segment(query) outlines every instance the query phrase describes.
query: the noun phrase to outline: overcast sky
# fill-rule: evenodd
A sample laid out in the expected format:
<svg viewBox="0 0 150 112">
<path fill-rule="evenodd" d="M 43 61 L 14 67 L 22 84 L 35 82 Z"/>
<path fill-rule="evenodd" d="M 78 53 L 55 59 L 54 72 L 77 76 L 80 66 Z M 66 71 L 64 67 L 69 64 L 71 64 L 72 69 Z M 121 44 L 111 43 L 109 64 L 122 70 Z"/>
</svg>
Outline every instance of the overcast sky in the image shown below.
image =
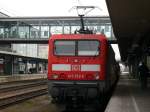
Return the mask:
<svg viewBox="0 0 150 112">
<path fill-rule="evenodd" d="M 12 16 L 68 16 L 77 15 L 76 11 L 75 10 L 69 11 L 73 6 L 84 5 L 96 6 L 102 9 L 103 10 L 96 9 L 92 11 L 89 15 L 104 15 L 108 16 L 108 13 L 107 8 L 105 2 L 105 0 L 0 0 L 0 10 L 10 14 Z"/>
</svg>

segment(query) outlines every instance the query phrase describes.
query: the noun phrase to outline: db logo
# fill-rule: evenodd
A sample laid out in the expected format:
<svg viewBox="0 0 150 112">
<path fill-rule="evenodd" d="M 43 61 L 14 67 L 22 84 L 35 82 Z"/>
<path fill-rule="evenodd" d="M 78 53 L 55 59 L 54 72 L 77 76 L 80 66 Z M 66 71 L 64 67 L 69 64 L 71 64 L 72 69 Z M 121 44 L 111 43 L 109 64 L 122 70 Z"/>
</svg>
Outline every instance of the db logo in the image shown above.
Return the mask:
<svg viewBox="0 0 150 112">
<path fill-rule="evenodd" d="M 81 66 L 79 65 L 72 65 L 71 68 L 72 71 L 80 71 L 81 70 Z"/>
</svg>

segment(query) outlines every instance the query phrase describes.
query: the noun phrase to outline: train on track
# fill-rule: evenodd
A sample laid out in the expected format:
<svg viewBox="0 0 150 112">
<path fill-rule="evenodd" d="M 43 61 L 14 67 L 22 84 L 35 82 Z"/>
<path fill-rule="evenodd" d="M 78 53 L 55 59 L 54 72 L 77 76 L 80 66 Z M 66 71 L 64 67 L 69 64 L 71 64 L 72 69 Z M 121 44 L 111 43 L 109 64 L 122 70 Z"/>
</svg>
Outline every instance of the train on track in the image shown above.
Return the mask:
<svg viewBox="0 0 150 112">
<path fill-rule="evenodd" d="M 49 92 L 53 99 L 59 102 L 62 101 L 66 101 L 70 97 L 80 98 L 87 102 L 90 101 L 100 100 L 103 95 L 110 90 L 112 86 L 116 81 L 118 77 L 118 65 L 116 61 L 115 60 L 115 55 L 112 48 L 108 43 L 107 39 L 104 35 L 88 34 L 74 34 L 70 35 L 54 35 L 50 38 L 49 43 L 48 69 L 48 80 Z"/>
<path fill-rule="evenodd" d="M 52 35 L 49 40 L 48 71 L 48 89 L 49 93 L 53 99 L 56 103 L 62 103 L 64 104 L 76 102 L 78 104 L 82 102 L 83 105 L 85 103 L 90 104 L 101 103 L 102 99 L 104 99 L 105 94 L 110 91 L 113 85 L 114 85 L 118 78 L 119 74 L 119 66 L 115 59 L 115 54 L 105 35 L 101 34 L 92 34 L 92 32 L 88 30 L 85 30 L 83 26 L 78 33 L 79 34 L 66 34 Z M 82 16 L 81 19 L 82 21 Z"/>
</svg>

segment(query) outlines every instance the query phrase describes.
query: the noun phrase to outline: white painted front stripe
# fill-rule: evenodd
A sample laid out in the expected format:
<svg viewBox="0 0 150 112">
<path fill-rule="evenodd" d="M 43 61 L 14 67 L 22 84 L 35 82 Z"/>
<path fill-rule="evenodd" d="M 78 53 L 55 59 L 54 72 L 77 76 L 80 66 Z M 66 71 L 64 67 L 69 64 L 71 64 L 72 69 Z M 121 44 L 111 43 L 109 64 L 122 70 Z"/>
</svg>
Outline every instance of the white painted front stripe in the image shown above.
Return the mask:
<svg viewBox="0 0 150 112">
<path fill-rule="evenodd" d="M 52 64 L 52 71 L 71 71 L 71 64 Z M 98 64 L 82 64 L 81 67 L 81 71 L 100 71 L 100 65 Z"/>
<path fill-rule="evenodd" d="M 82 64 L 81 67 L 81 71 L 100 71 L 100 65 L 90 64 L 92 65 Z"/>
<path fill-rule="evenodd" d="M 52 71 L 71 71 L 71 64 L 52 64 Z"/>
</svg>

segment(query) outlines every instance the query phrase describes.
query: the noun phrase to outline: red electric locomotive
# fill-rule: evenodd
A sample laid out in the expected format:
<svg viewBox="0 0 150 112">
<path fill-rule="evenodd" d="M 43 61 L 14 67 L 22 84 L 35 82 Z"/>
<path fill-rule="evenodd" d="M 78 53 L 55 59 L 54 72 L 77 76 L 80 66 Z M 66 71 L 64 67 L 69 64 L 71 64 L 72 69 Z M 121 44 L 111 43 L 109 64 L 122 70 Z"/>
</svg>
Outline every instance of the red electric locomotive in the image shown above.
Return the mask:
<svg viewBox="0 0 150 112">
<path fill-rule="evenodd" d="M 99 100 L 100 102 L 100 99 L 105 92 L 109 91 L 112 86 L 115 82 L 117 78 L 116 70 L 115 67 L 116 63 L 115 59 L 115 55 L 112 48 L 108 43 L 107 39 L 104 35 L 88 34 L 63 34 L 59 35 L 54 35 L 50 38 L 49 43 L 48 69 L 48 80 L 49 92 L 54 101 L 66 101 L 69 97 L 78 99 L 79 98 L 80 98 L 84 101 L 89 102 L 87 101 L 93 102 L 91 101 Z"/>
</svg>

